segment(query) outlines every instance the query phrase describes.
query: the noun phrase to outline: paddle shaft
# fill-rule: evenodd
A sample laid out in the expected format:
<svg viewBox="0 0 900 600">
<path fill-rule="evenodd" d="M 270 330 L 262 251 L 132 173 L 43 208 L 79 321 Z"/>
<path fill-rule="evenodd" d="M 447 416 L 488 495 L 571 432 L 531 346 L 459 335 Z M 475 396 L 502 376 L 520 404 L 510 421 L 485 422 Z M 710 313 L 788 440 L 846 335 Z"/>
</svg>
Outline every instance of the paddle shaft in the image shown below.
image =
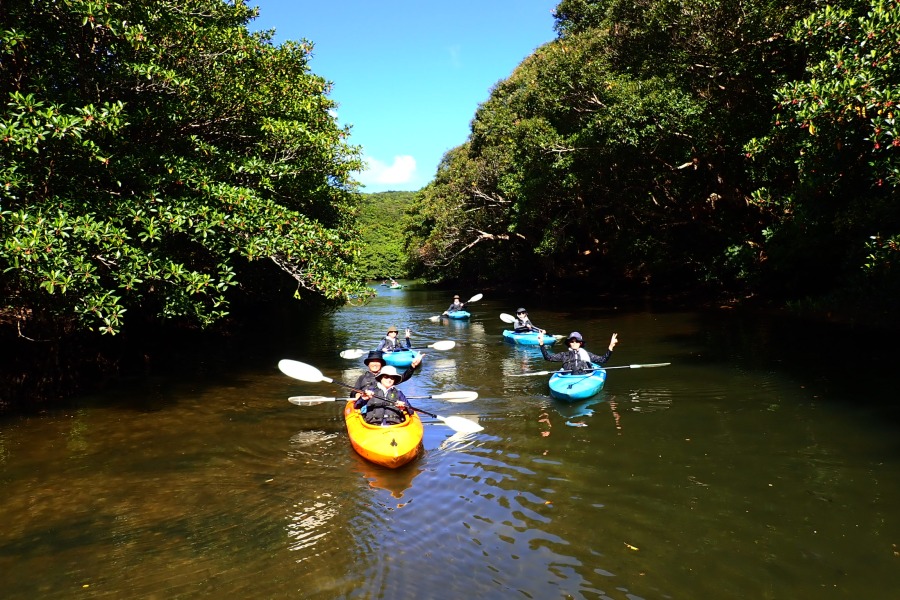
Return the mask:
<svg viewBox="0 0 900 600">
<path fill-rule="evenodd" d="M 590 373 L 598 371 L 614 369 L 639 368 L 648 368 L 668 366 L 672 363 L 639 364 L 604 367 L 593 369 L 585 369 L 579 373 Z M 512 376 L 534 376 L 561 373 L 572 373 L 572 370 L 556 370 L 554 371 L 541 371 L 530 373 L 515 374 Z"/>
</svg>

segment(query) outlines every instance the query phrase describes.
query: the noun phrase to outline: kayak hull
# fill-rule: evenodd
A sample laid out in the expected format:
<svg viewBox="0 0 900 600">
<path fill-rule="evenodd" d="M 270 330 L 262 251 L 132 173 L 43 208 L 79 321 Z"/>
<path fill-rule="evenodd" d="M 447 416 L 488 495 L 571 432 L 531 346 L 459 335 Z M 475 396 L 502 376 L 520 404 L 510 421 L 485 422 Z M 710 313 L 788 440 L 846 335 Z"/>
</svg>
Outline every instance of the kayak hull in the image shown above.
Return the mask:
<svg viewBox="0 0 900 600">
<path fill-rule="evenodd" d="M 451 319 L 466 319 L 470 318 L 471 314 L 467 311 L 464 310 L 454 311 L 455 312 L 445 314 L 444 316 Z"/>
<path fill-rule="evenodd" d="M 401 351 L 385 352 L 383 355 L 385 363 L 395 367 L 409 367 L 415 359 L 422 355 L 418 352 L 409 350 L 399 350 Z"/>
<path fill-rule="evenodd" d="M 606 380 L 607 372 L 594 363 L 593 367 L 600 369 L 590 374 L 584 373 L 580 374 L 562 373 L 556 373 L 551 376 L 549 383 L 551 396 L 558 399 L 572 401 L 590 398 L 600 392 Z"/>
<path fill-rule="evenodd" d="M 503 337 L 504 341 L 518 345 L 524 345 L 535 346 L 539 345 L 537 332 L 516 333 L 511 330 L 503 330 Z M 544 334 L 544 345 L 553 345 L 557 340 L 556 336 Z"/>
<path fill-rule="evenodd" d="M 352 447 L 359 455 L 373 463 L 389 468 L 397 468 L 406 464 L 417 457 L 422 447 L 424 429 L 418 414 L 414 414 L 398 425 L 381 426 L 371 425 L 365 422 L 359 410 L 355 409 L 353 401 L 348 401 L 344 410 L 345 421 Z"/>
</svg>

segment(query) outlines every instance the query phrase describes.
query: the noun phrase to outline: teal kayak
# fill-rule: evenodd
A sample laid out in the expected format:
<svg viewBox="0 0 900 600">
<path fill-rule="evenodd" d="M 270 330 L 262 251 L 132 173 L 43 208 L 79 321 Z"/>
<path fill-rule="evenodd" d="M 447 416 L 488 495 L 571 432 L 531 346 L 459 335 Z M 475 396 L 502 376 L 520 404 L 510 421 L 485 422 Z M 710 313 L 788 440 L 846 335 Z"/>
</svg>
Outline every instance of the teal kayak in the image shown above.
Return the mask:
<svg viewBox="0 0 900 600">
<path fill-rule="evenodd" d="M 455 311 L 450 313 L 446 313 L 444 316 L 451 319 L 467 319 L 472 315 L 468 311 L 462 310 L 458 310 L 460 311 Z"/>
<path fill-rule="evenodd" d="M 538 332 L 530 332 L 516 333 L 510 330 L 505 330 L 502 332 L 504 341 L 520 345 L 538 345 Z M 544 345 L 551 345 L 558 341 L 556 337 L 552 335 L 544 334 Z"/>
<path fill-rule="evenodd" d="M 384 360 L 387 364 L 396 367 L 406 367 L 410 366 L 415 358 L 421 355 L 420 353 L 412 350 L 398 350 L 400 351 L 386 352 L 383 353 Z"/>
<path fill-rule="evenodd" d="M 549 380 L 550 394 L 555 398 L 563 400 L 579 400 L 589 398 L 599 393 L 605 382 L 608 373 L 599 365 L 593 364 L 595 371 L 578 374 L 564 373 L 554 373 Z"/>
</svg>

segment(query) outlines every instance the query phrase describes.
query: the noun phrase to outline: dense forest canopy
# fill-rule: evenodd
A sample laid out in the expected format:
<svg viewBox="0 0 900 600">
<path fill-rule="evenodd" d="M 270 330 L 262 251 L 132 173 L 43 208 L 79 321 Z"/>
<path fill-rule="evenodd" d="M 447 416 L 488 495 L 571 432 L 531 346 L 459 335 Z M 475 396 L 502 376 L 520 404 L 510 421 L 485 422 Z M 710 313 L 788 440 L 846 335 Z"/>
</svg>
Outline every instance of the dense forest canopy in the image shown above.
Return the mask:
<svg viewBox="0 0 900 600">
<path fill-rule="evenodd" d="M 760 294 L 773 299 L 826 298 L 854 302 L 863 298 L 889 307 L 900 288 L 896 264 L 900 229 L 894 109 L 897 99 L 900 10 L 896 1 L 827 3 L 701 0 L 697 2 L 562 0 L 556 10 L 558 38 L 533 52 L 508 79 L 499 82 L 474 116 L 468 141 L 446 154 L 433 181 L 419 194 L 407 234 L 417 273 L 434 280 L 476 275 L 487 281 L 602 281 L 654 289 L 689 289 L 738 295 Z"/>
<path fill-rule="evenodd" d="M 298 296 L 338 303 L 367 294 L 354 261 L 359 247 L 355 226 L 359 197 L 351 174 L 361 168 L 359 150 L 347 143 L 349 131 L 336 125 L 329 83 L 309 71 L 310 42 L 302 41 L 273 46 L 270 33 L 249 33 L 248 24 L 257 12 L 243 3 L 208 0 L 120 2 L 34 0 L 29 2 L 4 2 L 0 17 L 0 230 L 0 289 L 7 318 L 13 317 L 24 336 L 55 337 L 74 327 L 115 334 L 128 322 L 127 313 L 206 325 L 226 315 L 233 298 L 291 287 Z"/>
<path fill-rule="evenodd" d="M 406 222 L 405 214 L 414 201 L 414 193 L 405 191 L 390 191 L 363 195 L 359 215 L 359 226 L 361 247 L 358 259 L 359 268 L 368 280 L 382 280 L 388 278 L 402 278 L 408 276 L 407 255 L 404 245 L 405 239 L 403 232 Z"/>
</svg>

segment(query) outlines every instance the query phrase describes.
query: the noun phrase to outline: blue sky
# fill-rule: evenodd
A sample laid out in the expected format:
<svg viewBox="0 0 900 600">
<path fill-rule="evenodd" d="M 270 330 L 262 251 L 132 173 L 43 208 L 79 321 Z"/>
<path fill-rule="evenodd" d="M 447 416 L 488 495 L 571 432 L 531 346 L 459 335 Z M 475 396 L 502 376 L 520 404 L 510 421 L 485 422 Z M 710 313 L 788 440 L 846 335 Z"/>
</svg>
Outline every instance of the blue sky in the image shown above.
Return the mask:
<svg viewBox="0 0 900 600">
<path fill-rule="evenodd" d="M 338 104 L 338 123 L 352 126 L 350 143 L 361 146 L 369 168 L 358 176 L 365 192 L 420 189 L 431 180 L 444 153 L 465 142 L 476 107 L 487 99 L 494 83 L 507 78 L 522 60 L 540 46 L 555 38 L 552 13 L 559 0 L 342 0 L 249 0 L 246 4 L 259 6 L 261 16 L 250 24 L 253 30 L 275 29 L 276 43 L 304 38 L 316 44 L 310 70 L 335 84 L 331 96 Z"/>
</svg>

